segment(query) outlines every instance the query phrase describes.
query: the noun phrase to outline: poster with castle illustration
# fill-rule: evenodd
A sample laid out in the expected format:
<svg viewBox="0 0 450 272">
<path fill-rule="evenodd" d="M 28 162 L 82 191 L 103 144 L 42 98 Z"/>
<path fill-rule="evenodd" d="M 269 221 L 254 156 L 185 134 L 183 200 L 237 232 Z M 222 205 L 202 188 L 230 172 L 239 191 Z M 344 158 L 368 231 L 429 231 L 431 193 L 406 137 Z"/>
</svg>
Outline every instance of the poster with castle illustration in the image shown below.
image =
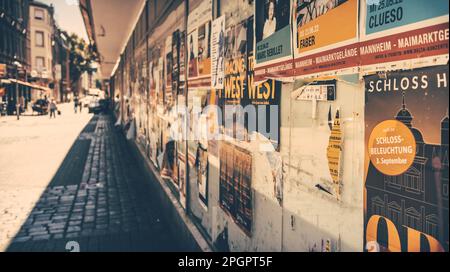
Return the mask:
<svg viewBox="0 0 450 272">
<path fill-rule="evenodd" d="M 449 137 L 448 133 L 449 125 L 448 113 L 449 99 L 449 73 L 448 66 L 437 66 L 435 67 L 384 73 L 365 77 L 366 106 L 365 111 L 365 149 L 365 247 L 367 251 L 449 251 L 449 193 L 448 188 L 449 168 L 448 151 Z"/>
</svg>

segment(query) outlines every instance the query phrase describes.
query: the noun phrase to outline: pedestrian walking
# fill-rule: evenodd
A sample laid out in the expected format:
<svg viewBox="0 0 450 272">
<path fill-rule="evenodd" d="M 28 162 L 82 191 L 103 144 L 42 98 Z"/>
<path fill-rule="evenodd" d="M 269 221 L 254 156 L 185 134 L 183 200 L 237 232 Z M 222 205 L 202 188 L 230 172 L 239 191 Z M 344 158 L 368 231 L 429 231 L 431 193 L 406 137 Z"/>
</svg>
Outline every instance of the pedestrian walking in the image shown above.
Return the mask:
<svg viewBox="0 0 450 272">
<path fill-rule="evenodd" d="M 79 108 L 80 113 L 82 113 L 83 104 L 81 100 L 78 102 Z"/>
<path fill-rule="evenodd" d="M 77 113 L 77 112 L 79 101 L 78 97 L 76 96 L 74 99 L 74 112 Z"/>
<path fill-rule="evenodd" d="M 52 99 L 49 106 L 50 108 L 50 117 L 51 119 L 53 115 L 53 118 L 56 118 L 56 113 L 57 107 L 54 99 Z"/>
</svg>

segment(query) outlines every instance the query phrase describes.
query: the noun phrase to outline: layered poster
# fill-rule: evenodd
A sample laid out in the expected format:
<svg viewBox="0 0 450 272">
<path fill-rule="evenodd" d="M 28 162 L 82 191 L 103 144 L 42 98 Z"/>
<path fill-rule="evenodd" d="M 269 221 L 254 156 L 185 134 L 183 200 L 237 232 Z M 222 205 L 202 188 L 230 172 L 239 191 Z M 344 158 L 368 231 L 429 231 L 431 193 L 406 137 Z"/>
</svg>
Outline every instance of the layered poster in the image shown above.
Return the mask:
<svg viewBox="0 0 450 272">
<path fill-rule="evenodd" d="M 224 107 L 228 105 L 241 105 L 241 102 L 244 97 L 247 87 L 247 35 L 248 21 L 245 20 L 228 28 L 227 27 L 225 39 L 225 76 L 224 89 L 219 90 L 219 104 L 222 108 L 223 119 L 223 124 L 233 124 L 233 127 L 227 126 L 223 133 L 235 139 L 237 134 L 243 135 L 245 134 L 245 130 L 243 126 L 238 126 L 242 122 L 235 122 L 234 119 L 237 115 L 227 114 Z"/>
<path fill-rule="evenodd" d="M 245 125 L 248 135 L 256 131 L 268 141 L 272 144 L 272 147 L 260 147 L 269 151 L 278 150 L 280 134 L 281 92 L 282 82 L 270 79 L 255 84 L 255 65 L 254 46 L 247 46 L 247 84 L 241 104 L 244 107 L 251 105 L 255 110 L 255 120 L 253 121 L 246 120 Z M 253 18 L 248 19 L 247 38 L 247 44 L 252 45 L 254 37 Z"/>
<path fill-rule="evenodd" d="M 322 0 L 293 0 L 294 18 L 294 40 L 295 76 L 299 76 L 338 70 L 343 72 L 347 69 L 358 66 L 358 53 L 356 44 L 358 37 L 358 0 L 338 0 L 334 1 Z M 354 73 L 354 71 L 350 71 L 347 73 Z"/>
<path fill-rule="evenodd" d="M 212 67 L 211 76 L 211 89 L 223 89 L 224 85 L 224 79 L 225 59 L 224 61 L 225 53 L 225 16 L 222 16 L 213 21 L 212 26 L 212 34 L 211 39 L 212 49 L 211 47 L 212 62 L 211 69 Z"/>
<path fill-rule="evenodd" d="M 400 72 L 391 72 L 381 75 L 372 75 L 365 78 L 366 94 L 365 121 L 366 125 L 365 196 L 365 242 L 367 251 L 449 251 L 449 194 L 448 190 L 449 172 L 449 119 L 448 115 L 449 99 L 449 73 L 448 66 L 436 66 L 432 67 Z"/>
<path fill-rule="evenodd" d="M 361 30 L 360 58 L 363 72 L 369 72 L 383 70 L 391 70 L 394 66 L 396 69 L 414 67 L 413 61 L 423 66 L 426 62 L 436 66 L 436 56 L 444 56 L 445 62 L 448 61 L 449 39 L 448 15 L 449 5 L 448 1 L 435 1 L 419 0 L 397 1 L 370 1 L 366 0 L 363 11 L 363 19 L 366 25 Z"/>
<path fill-rule="evenodd" d="M 222 141 L 220 147 L 219 157 L 220 156 L 219 200 L 221 208 L 231 216 L 234 221 L 247 235 L 251 236 L 253 218 L 252 191 L 251 187 L 252 175 L 252 157 L 250 153 L 230 143 Z"/>
<path fill-rule="evenodd" d="M 199 115 L 207 105 L 207 101 L 209 90 L 203 89 L 192 89 L 189 91 L 188 102 L 188 109 L 190 117 L 188 127 L 189 138 L 188 145 L 188 153 L 189 181 L 193 184 L 198 184 L 199 198 L 200 202 L 203 208 L 207 209 L 208 201 L 207 170 L 208 172 L 207 151 L 208 146 L 206 139 L 207 128 L 206 115 Z"/>
<path fill-rule="evenodd" d="M 189 87 L 196 88 L 204 87 L 209 88 L 211 87 L 211 32 L 212 10 L 212 0 L 205 0 L 200 3 L 200 5 L 191 12 L 188 17 L 188 71 Z"/>
<path fill-rule="evenodd" d="M 291 20 L 291 0 L 261 0 L 255 2 L 255 35 L 256 39 L 255 72 L 255 81 L 259 82 L 269 78 L 290 78 L 293 64 L 292 61 L 292 53 L 291 30 L 290 24 Z M 253 42 L 251 46 L 253 47 Z"/>
</svg>

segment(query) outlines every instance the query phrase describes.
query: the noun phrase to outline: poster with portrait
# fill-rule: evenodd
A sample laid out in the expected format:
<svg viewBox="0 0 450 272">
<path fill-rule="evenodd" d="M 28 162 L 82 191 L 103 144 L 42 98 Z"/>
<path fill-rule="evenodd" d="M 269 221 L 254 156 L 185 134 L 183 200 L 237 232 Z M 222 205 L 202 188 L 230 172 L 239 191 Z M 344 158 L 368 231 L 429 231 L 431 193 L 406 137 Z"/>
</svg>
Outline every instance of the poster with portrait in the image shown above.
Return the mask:
<svg viewBox="0 0 450 272">
<path fill-rule="evenodd" d="M 380 74 L 376 74 L 365 77 L 365 89 L 366 95 L 365 118 L 366 129 L 365 140 L 365 243 L 367 251 L 407 251 L 411 252 L 422 251 L 448 251 L 449 231 L 449 129 L 449 118 L 448 114 L 449 102 L 449 69 L 446 65 L 403 71 L 396 71 Z"/>
<path fill-rule="evenodd" d="M 211 88 L 211 44 L 212 0 L 203 0 L 196 8 L 189 13 L 187 30 L 188 29 L 188 71 L 189 87 L 196 88 Z"/>
<path fill-rule="evenodd" d="M 269 149 L 278 150 L 280 134 L 281 92 L 282 82 L 277 80 L 269 79 L 255 84 L 255 65 L 254 46 L 247 46 L 247 82 L 244 95 L 241 104 L 244 107 L 250 105 L 255 108 L 255 120 L 248 118 L 244 121 L 247 135 L 253 132 L 258 132 L 260 136 L 264 137 L 272 144 L 273 148 L 267 147 Z M 253 44 L 254 37 L 253 18 L 249 18 L 247 32 L 247 44 Z"/>
<path fill-rule="evenodd" d="M 224 86 L 224 79 L 225 59 L 224 61 L 225 53 L 225 16 L 222 16 L 213 21 L 212 26 L 211 45 L 212 43 L 211 50 L 212 59 L 211 70 L 211 89 L 222 89 Z"/>
<path fill-rule="evenodd" d="M 344 71 L 348 68 L 348 73 L 354 73 L 353 69 L 358 66 L 358 55 L 356 43 L 358 42 L 358 22 L 359 0 L 338 0 L 334 1 L 324 0 L 293 0 L 294 20 L 294 26 L 293 30 L 294 40 L 294 76 L 300 76 L 327 72 L 332 71 Z"/>
<path fill-rule="evenodd" d="M 290 78 L 293 65 L 292 55 L 291 28 L 290 24 L 291 20 L 291 4 L 292 0 L 262 0 L 255 2 L 255 14 L 254 18 L 255 28 L 256 52 L 255 57 L 255 78 L 257 82 L 270 78 Z"/>
</svg>

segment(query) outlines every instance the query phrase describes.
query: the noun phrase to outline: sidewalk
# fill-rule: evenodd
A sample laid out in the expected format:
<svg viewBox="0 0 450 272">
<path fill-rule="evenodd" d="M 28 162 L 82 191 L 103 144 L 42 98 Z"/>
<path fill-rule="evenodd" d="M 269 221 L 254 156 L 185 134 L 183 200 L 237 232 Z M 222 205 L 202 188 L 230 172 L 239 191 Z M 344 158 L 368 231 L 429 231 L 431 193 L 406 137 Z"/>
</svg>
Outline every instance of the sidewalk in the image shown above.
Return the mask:
<svg viewBox="0 0 450 272">
<path fill-rule="evenodd" d="M 21 116 L 20 121 L 14 116 L 0 116 L 0 247 L 0 251 L 4 251 L 27 218 L 58 169 L 79 134 L 93 116 L 85 111 L 81 114 L 74 114 L 72 104 L 62 104 L 58 106 L 63 113 L 55 119 L 51 119 L 47 116 Z"/>
<path fill-rule="evenodd" d="M 26 220 L 7 249 L 9 251 L 66 251 L 67 242 L 74 241 L 80 246 L 80 251 L 178 251 L 181 247 L 167 231 L 166 223 L 162 221 L 161 210 L 153 200 L 152 193 L 148 188 L 148 181 L 142 179 L 144 175 L 138 167 L 134 157 L 128 149 L 127 143 L 122 134 L 115 130 L 109 116 L 103 115 L 98 115 L 93 117 L 81 132 L 51 181 L 45 189 Z"/>
</svg>

